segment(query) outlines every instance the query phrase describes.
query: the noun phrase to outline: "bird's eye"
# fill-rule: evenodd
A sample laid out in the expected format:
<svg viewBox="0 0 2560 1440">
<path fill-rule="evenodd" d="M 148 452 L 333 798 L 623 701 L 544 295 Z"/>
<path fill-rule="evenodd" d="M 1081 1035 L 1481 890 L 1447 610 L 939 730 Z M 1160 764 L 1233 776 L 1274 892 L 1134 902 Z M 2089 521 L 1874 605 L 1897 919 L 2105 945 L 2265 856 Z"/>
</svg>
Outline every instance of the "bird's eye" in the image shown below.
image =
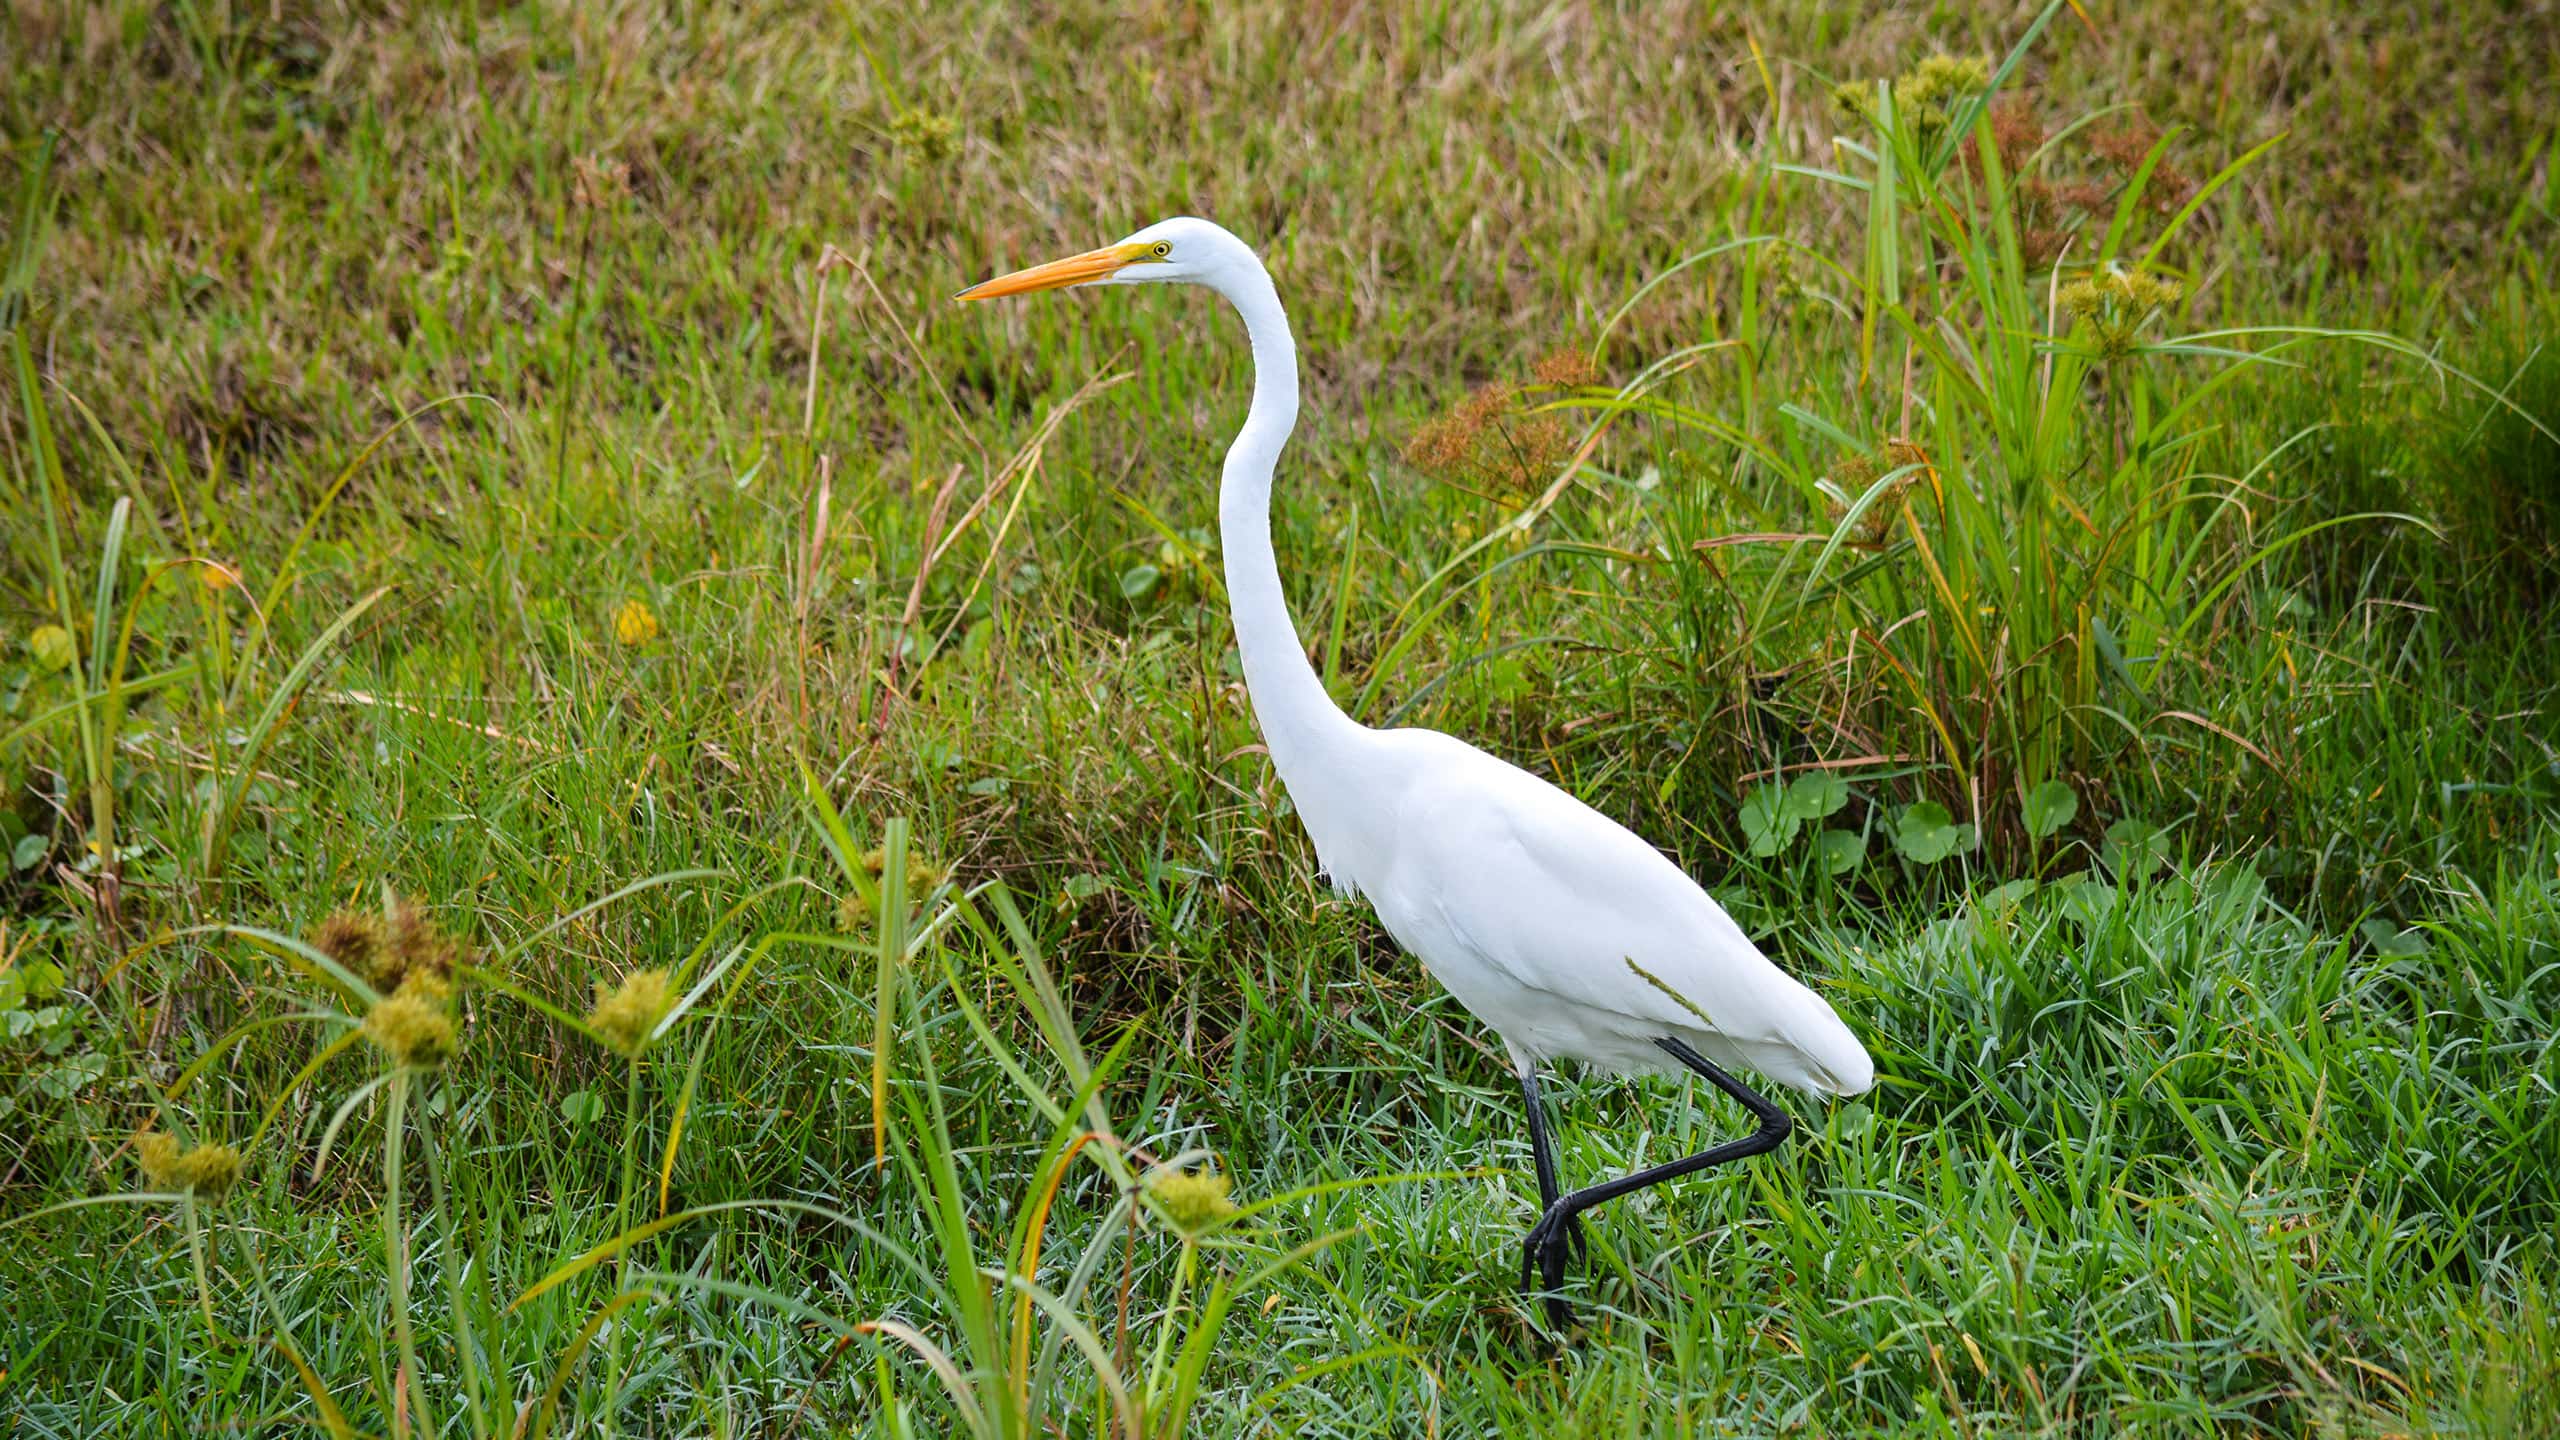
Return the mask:
<svg viewBox="0 0 2560 1440">
<path fill-rule="evenodd" d="M 1158 260 L 1163 260 L 1169 258 L 1172 247 L 1168 241 L 1157 241 L 1150 247 L 1151 255 Z"/>
</svg>

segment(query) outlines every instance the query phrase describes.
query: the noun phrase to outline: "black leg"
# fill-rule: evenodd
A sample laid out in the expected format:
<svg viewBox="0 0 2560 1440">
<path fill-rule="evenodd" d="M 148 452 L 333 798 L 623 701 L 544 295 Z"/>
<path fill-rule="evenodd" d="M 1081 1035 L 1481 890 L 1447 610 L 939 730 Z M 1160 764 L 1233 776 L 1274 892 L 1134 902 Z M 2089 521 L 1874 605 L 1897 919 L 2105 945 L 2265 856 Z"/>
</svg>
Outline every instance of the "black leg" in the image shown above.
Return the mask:
<svg viewBox="0 0 2560 1440">
<path fill-rule="evenodd" d="M 1566 1194 L 1552 1201 L 1523 1244 L 1545 1285 L 1550 1322 L 1559 1328 L 1570 1322 L 1570 1309 L 1554 1292 L 1562 1285 L 1571 1242 L 1564 1238 L 1576 1228 L 1581 1212 L 1628 1193 L 1715 1166 L 1771 1151 L 1787 1138 L 1792 1128 L 1786 1113 L 1677 1038 L 1667 1037 L 1655 1041 L 1660 1048 L 1748 1109 L 1760 1123 L 1751 1135 L 1688 1156 Z M 1533 1136 L 1543 1128 L 1543 1119 L 1533 1122 Z"/>
<path fill-rule="evenodd" d="M 1536 1068 L 1532 1065 L 1522 1065 L 1520 1076 L 1526 1108 L 1536 1174 L 1541 1196 L 1541 1212 L 1554 1206 L 1560 1195 L 1557 1166 Z"/>
<path fill-rule="evenodd" d="M 1555 1151 L 1534 1062 L 1522 1062 L 1519 1067 L 1533 1153 L 1533 1161 L 1540 1192 L 1540 1213 L 1542 1217 L 1556 1206 L 1561 1194 Z M 1521 1288 L 1531 1288 L 1538 1260 L 1536 1247 L 1523 1244 Z M 1577 1259 L 1585 1252 L 1584 1242 L 1578 1220 L 1564 1226 L 1565 1241 Z"/>
</svg>

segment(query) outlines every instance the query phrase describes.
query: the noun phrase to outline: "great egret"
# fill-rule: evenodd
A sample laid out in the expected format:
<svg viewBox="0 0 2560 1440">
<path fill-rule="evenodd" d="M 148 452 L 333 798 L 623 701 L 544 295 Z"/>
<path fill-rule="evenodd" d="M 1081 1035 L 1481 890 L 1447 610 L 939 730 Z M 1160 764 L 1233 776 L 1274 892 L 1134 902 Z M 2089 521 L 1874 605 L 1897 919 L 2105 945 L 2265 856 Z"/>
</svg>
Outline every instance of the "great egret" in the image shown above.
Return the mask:
<svg viewBox="0 0 2560 1440">
<path fill-rule="evenodd" d="M 1278 575 L 1268 527 L 1273 469 L 1298 414 L 1296 358 L 1289 325 L 1266 269 L 1248 246 L 1214 223 L 1189 217 L 1166 220 L 1101 249 L 1005 275 L 959 293 L 971 301 L 1088 284 L 1193 283 L 1216 291 L 1243 319 L 1256 369 L 1249 414 L 1225 457 L 1219 503 L 1226 586 L 1254 715 L 1331 884 L 1344 896 L 1365 896 L 1388 931 L 1504 1041 L 1522 1086 L 1543 1212 L 1522 1243 L 1522 1288 L 1543 1279 L 1551 1319 L 1561 1327 L 1570 1314 L 1557 1295 L 1584 1210 L 1635 1190 L 1775 1148 L 1791 1131 L 1787 1114 L 1727 1072 L 1746 1068 L 1813 1095 L 1857 1095 L 1874 1082 L 1870 1056 L 1825 1000 L 1772 965 L 1714 900 L 1654 847 L 1552 784 L 1445 734 L 1417 728 L 1371 730 L 1333 704 L 1299 642 Z M 1759 1121 L 1752 1135 L 1588 1187 L 1562 1193 L 1538 1082 L 1539 1063 L 1564 1057 L 1619 1074 L 1687 1068 L 1739 1102 Z M 1654 984 L 1655 979 L 1697 1007 L 1695 1014 Z"/>
</svg>

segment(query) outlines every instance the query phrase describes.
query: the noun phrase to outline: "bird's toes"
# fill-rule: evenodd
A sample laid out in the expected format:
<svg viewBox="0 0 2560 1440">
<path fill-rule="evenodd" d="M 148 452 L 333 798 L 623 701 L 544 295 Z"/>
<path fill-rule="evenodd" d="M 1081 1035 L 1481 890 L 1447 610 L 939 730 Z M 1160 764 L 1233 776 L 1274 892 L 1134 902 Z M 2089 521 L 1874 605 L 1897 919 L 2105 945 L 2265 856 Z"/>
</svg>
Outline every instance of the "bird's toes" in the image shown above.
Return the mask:
<svg viewBox="0 0 2560 1440">
<path fill-rule="evenodd" d="M 1539 1289 L 1542 1278 L 1548 1288 L 1561 1281 L 1563 1268 L 1562 1249 L 1564 1245 L 1556 1214 L 1552 1211 L 1542 1215 L 1521 1241 L 1521 1288 L 1524 1292 Z"/>
<path fill-rule="evenodd" d="M 1541 1274 L 1546 1290 L 1553 1291 L 1561 1287 L 1565 1281 L 1571 1245 L 1566 1238 L 1566 1232 L 1560 1230 L 1549 1237 L 1541 1252 Z"/>
<path fill-rule="evenodd" d="M 1562 1331 L 1570 1328 L 1574 1320 L 1574 1313 L 1570 1304 L 1560 1296 L 1551 1293 L 1544 1298 L 1545 1309 L 1551 1329 Z"/>
</svg>

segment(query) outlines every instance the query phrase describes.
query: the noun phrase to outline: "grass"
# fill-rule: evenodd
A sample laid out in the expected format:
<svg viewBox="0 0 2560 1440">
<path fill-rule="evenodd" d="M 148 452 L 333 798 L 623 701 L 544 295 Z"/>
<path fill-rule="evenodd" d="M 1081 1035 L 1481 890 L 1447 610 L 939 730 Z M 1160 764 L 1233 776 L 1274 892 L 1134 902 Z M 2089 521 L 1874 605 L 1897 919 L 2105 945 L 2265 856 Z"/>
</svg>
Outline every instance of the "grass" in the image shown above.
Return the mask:
<svg viewBox="0 0 2560 1440">
<path fill-rule="evenodd" d="M 0 1415 L 37 1436 L 288 1425 L 331 1433 L 858 1434 L 2540 1433 L 2559 1382 L 2560 755 L 2554 755 L 2553 214 L 2531 23 L 2482 13 L 2416 29 L 2310 7 L 2243 34 L 2208 7 L 2051 10 L 2006 83 L 2052 132 L 2151 121 L 2194 191 L 2262 144 L 2159 253 L 2184 295 L 2115 350 L 2058 304 L 2086 249 L 2038 259 L 2057 211 L 1998 186 L 2124 178 L 2070 140 L 1988 174 L 1876 85 L 1937 52 L 2004 61 L 2040 16 L 1792 7 L 1728 17 L 1426 6 L 1307 22 L 1276 9 L 667 13 L 646 5 L 386 14 L 23 4 L 7 15 L 1 612 Z M 1509 1289 L 1535 1188 L 1499 1047 L 1322 883 L 1253 733 L 1222 616 L 1208 486 L 1245 374 L 1207 299 L 1147 293 L 957 312 L 956 285 L 1190 208 L 1265 242 L 1309 359 L 1309 408 L 1273 521 L 1306 638 L 1362 719 L 1441 726 L 1537 768 L 1667 847 L 1860 1030 L 1884 1081 L 1745 1171 L 1601 1211 L 1568 1338 Z M 449 1062 L 365 1039 L 374 980 L 303 946 L 327 917 L 402 896 L 456 939 Z M 1737 1127 L 1708 1092 L 1566 1076 L 1555 1088 L 1569 1176 L 1620 1171 Z M 143 1128 L 242 1151 L 227 1195 L 136 1169 Z M 1964 485 L 1862 549 L 1916 474 L 1897 441 Z M 1933 589 L 1917 548 L 1961 534 L 1964 575 Z M 1158 1179 L 1215 1165 L 1241 1216 Z M 2084 545 L 2068 501 L 2106 504 L 2120 546 Z M 1964 346 L 2000 384 L 1963 399 Z M 2281 349 L 2309 330 L 2399 337 Z M 1887 649 L 1923 684 L 1858 670 Z"/>
</svg>

